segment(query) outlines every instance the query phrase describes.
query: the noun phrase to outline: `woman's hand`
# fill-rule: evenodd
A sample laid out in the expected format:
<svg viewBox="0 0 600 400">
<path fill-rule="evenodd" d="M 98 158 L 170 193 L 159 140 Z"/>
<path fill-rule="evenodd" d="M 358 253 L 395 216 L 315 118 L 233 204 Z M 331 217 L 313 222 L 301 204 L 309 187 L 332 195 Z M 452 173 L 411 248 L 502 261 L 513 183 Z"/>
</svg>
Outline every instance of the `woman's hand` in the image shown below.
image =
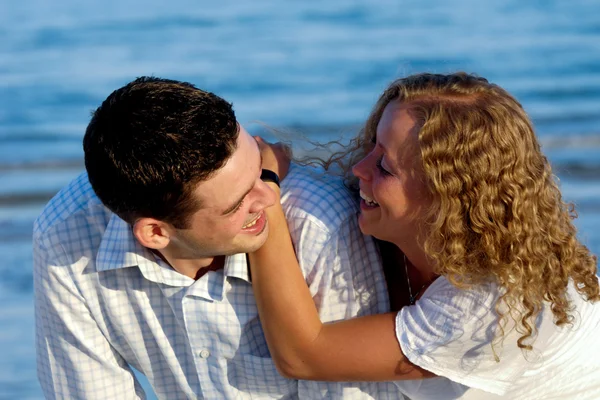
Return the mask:
<svg viewBox="0 0 600 400">
<path fill-rule="evenodd" d="M 283 143 L 279 142 L 272 144 L 267 142 L 259 136 L 254 136 L 254 137 L 258 144 L 262 158 L 262 168 L 271 170 L 278 174 L 280 180 L 284 179 L 288 172 L 292 156 L 292 152 L 289 146 Z"/>
</svg>

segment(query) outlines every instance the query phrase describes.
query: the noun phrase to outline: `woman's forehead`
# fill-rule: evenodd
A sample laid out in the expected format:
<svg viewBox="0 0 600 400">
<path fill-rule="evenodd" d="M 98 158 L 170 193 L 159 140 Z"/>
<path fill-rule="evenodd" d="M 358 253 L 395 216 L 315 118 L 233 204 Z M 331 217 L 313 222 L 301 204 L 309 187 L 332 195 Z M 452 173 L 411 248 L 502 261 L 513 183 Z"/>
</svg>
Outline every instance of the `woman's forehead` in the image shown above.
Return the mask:
<svg viewBox="0 0 600 400">
<path fill-rule="evenodd" d="M 409 111 L 411 109 L 406 104 L 398 101 L 391 101 L 385 108 L 377 126 L 376 134 L 378 143 L 387 148 L 411 140 L 411 136 L 415 136 L 416 121 Z"/>
</svg>

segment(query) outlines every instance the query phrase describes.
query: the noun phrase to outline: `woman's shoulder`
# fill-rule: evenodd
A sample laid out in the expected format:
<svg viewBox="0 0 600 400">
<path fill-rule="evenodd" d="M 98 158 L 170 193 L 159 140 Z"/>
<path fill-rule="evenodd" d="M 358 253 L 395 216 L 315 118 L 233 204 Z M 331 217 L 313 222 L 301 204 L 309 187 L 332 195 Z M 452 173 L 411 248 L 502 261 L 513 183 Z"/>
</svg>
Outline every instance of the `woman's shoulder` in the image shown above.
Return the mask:
<svg viewBox="0 0 600 400">
<path fill-rule="evenodd" d="M 435 308 L 458 311 L 469 314 L 478 314 L 482 312 L 489 312 L 493 307 L 497 300 L 500 296 L 502 291 L 495 283 L 488 283 L 473 285 L 465 288 L 461 288 L 452 283 L 447 277 L 440 276 L 427 288 L 417 303 L 430 308 Z"/>
<path fill-rule="evenodd" d="M 406 306 L 399 311 L 396 320 L 397 335 L 418 344 L 416 347 L 421 349 L 442 346 L 452 342 L 477 337 L 483 342 L 490 342 L 493 338 L 494 329 L 489 328 L 494 326 L 497 320 L 494 305 L 500 294 L 498 288 L 494 284 L 477 285 L 466 289 L 457 287 L 444 277 L 438 277 L 427 289 L 414 305 Z"/>
<path fill-rule="evenodd" d="M 502 367 L 497 363 L 492 347 L 497 327 L 497 315 L 495 311 L 495 303 L 500 295 L 497 285 L 491 284 L 474 285 L 467 288 L 460 288 L 454 285 L 446 277 L 440 277 L 431 285 L 414 305 L 402 308 L 396 319 L 396 335 L 402 351 L 411 362 L 440 376 L 469 387 L 501 395 L 506 392 L 515 378 L 519 376 L 523 367 L 512 362 L 507 369 L 503 367 L 508 362 L 504 357 Z"/>
</svg>

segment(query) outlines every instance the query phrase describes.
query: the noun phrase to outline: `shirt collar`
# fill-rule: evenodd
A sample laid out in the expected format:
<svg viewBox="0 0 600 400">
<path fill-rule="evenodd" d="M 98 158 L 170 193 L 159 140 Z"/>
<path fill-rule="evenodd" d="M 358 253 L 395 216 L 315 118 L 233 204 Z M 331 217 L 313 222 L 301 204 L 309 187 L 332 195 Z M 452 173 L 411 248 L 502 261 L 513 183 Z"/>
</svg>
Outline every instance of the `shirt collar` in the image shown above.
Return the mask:
<svg viewBox="0 0 600 400">
<path fill-rule="evenodd" d="M 141 245 L 135 237 L 129 224 L 113 213 L 104 233 L 98 252 L 96 260 L 96 267 L 98 272 L 137 266 L 145 278 L 153 282 L 164 283 L 176 286 L 186 286 L 194 282 L 165 265 L 160 265 L 161 261 L 148 249 Z M 211 290 L 204 284 L 197 282 L 196 294 L 206 298 L 218 299 L 218 293 L 224 296 L 225 287 L 224 280 L 228 277 L 234 277 L 250 283 L 250 278 L 246 254 L 242 253 L 225 257 L 223 273 L 210 277 L 211 282 Z M 198 281 L 209 280 L 208 275 L 214 275 L 210 272 Z M 222 281 L 218 286 L 214 280 L 218 276 Z M 182 279 L 175 279 L 178 275 Z"/>
<path fill-rule="evenodd" d="M 250 283 L 249 265 L 247 261 L 247 254 L 243 253 L 225 257 L 224 269 L 225 277 L 233 277 L 238 278 Z"/>
<path fill-rule="evenodd" d="M 237 278 L 249 283 L 250 279 L 248 269 L 246 254 L 242 253 L 225 257 L 224 268 L 216 271 L 210 271 L 204 275 L 197 281 L 189 287 L 187 294 L 204 298 L 205 299 L 215 301 L 222 301 L 225 296 L 226 292 L 231 286 L 231 282 L 228 281 L 228 278 Z"/>
</svg>

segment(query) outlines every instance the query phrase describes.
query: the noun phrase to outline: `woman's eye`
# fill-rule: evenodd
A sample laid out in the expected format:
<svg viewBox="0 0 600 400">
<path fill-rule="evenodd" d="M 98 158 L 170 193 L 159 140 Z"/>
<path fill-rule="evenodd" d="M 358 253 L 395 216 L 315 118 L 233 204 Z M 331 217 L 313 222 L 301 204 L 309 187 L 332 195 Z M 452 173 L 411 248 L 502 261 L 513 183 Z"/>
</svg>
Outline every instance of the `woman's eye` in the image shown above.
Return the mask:
<svg viewBox="0 0 600 400">
<path fill-rule="evenodd" d="M 382 156 L 377 160 L 376 164 L 377 168 L 385 175 L 392 175 L 390 172 L 385 169 L 382 165 L 383 156 Z"/>
</svg>

